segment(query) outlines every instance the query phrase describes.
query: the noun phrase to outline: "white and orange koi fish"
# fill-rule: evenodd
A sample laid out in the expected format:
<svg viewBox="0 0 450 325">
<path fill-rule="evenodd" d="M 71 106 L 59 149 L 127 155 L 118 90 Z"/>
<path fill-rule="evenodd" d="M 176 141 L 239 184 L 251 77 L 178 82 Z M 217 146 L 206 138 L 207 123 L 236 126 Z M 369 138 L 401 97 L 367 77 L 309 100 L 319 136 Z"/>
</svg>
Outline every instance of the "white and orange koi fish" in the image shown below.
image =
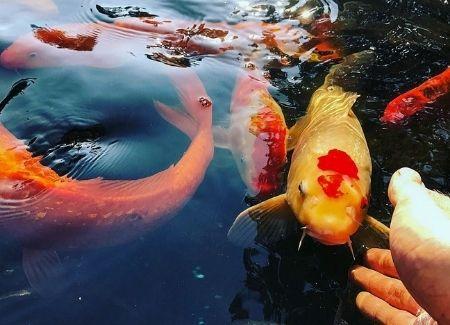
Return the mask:
<svg viewBox="0 0 450 325">
<path fill-rule="evenodd" d="M 186 113 L 173 110 L 161 104 L 156 105 L 163 116 L 191 138 L 192 142 L 178 163 L 152 176 L 136 180 L 109 180 L 98 178 L 90 180 L 78 180 L 59 175 L 50 168 L 42 165 L 39 157 L 33 157 L 24 142 L 16 138 L 4 125 L 0 124 L 0 230 L 4 233 L 12 235 L 23 243 L 26 249 L 23 256 L 24 270 L 32 286 L 39 288 L 39 282 L 44 278 L 50 264 L 56 263 L 58 259 L 54 249 L 73 249 L 116 245 L 140 236 L 177 213 L 192 196 L 202 181 L 212 158 L 214 149 L 212 127 L 212 105 L 202 84 L 198 78 L 192 75 L 174 80 Z M 10 95 L 1 104 L 5 107 L 5 102 L 14 96 Z"/>
<path fill-rule="evenodd" d="M 215 146 L 231 150 L 241 176 L 250 194 L 256 196 L 265 197 L 276 192 L 280 187 L 282 175 L 287 159 L 287 149 L 288 131 L 283 114 L 280 107 L 271 96 L 267 89 L 268 85 L 267 81 L 258 79 L 251 74 L 241 73 L 236 84 L 231 104 L 231 114 L 228 128 L 214 127 L 214 134 Z"/>
</svg>

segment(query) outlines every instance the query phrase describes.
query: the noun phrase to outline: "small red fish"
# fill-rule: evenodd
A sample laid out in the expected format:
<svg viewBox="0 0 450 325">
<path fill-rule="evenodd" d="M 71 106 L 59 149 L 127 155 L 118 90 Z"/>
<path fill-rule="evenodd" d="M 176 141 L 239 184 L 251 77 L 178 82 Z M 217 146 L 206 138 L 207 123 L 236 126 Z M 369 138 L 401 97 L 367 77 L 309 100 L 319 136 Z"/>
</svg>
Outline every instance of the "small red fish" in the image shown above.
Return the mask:
<svg viewBox="0 0 450 325">
<path fill-rule="evenodd" d="M 435 101 L 440 97 L 450 92 L 450 68 L 447 68 L 444 72 L 426 81 L 417 87 L 397 97 L 388 104 L 381 119 L 382 122 L 391 123 L 395 123 L 399 122 L 405 118 L 410 116 L 423 109 L 424 106 Z"/>
</svg>

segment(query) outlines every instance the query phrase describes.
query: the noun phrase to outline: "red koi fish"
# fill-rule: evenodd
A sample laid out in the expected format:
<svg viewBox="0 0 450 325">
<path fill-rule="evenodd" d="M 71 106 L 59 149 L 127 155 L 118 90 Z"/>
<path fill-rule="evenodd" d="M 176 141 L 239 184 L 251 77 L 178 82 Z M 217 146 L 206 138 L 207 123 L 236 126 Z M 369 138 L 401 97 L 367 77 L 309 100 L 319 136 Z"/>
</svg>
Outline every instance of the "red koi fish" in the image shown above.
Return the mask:
<svg viewBox="0 0 450 325">
<path fill-rule="evenodd" d="M 382 122 L 391 123 L 397 123 L 423 109 L 425 105 L 432 103 L 442 96 L 450 92 L 450 68 L 447 68 L 444 72 L 426 81 L 417 87 L 397 97 L 388 104 L 381 119 Z"/>
<path fill-rule="evenodd" d="M 231 50 L 242 54 L 246 61 L 252 61 L 259 68 L 263 68 L 269 57 L 277 56 L 282 64 L 285 56 L 297 58 L 304 56 L 307 60 L 313 52 L 312 60 L 321 61 L 339 57 L 339 51 L 322 35 L 316 37 L 291 22 L 275 24 L 246 22 L 233 25 L 221 23 L 195 23 L 183 21 L 175 21 L 152 18 L 119 18 L 112 24 L 72 24 L 47 28 L 35 27 L 32 32 L 19 38 L 0 55 L 0 63 L 6 68 L 32 68 L 71 65 L 79 65 L 105 68 L 116 67 L 131 62 L 137 58 L 146 58 L 174 65 L 183 65 L 183 58 L 195 55 L 221 55 Z M 249 44 L 255 44 L 249 48 Z"/>
<path fill-rule="evenodd" d="M 107 180 L 99 178 L 88 180 L 77 180 L 59 175 L 51 169 L 41 164 L 40 157 L 33 157 L 23 142 L 15 137 L 4 125 L 0 124 L 0 230 L 13 235 L 28 249 L 24 255 L 24 271 L 33 286 L 40 287 L 39 279 L 45 277 L 46 265 L 58 260 L 52 249 L 72 249 L 116 245 L 140 236 L 164 221 L 181 209 L 192 196 L 202 181 L 213 155 L 214 147 L 212 129 L 212 105 L 202 84 L 196 77 L 190 76 L 174 80 L 186 113 L 171 109 L 159 103 L 156 105 L 163 116 L 191 138 L 192 142 L 178 163 L 152 176 L 137 180 Z"/>
<path fill-rule="evenodd" d="M 216 146 L 229 149 L 232 153 L 238 167 L 241 177 L 245 183 L 251 195 L 258 195 L 265 197 L 277 191 L 281 183 L 281 176 L 286 163 L 288 130 L 280 107 L 271 96 L 267 89 L 268 83 L 259 79 L 243 72 L 238 78 L 231 104 L 231 115 L 228 129 L 214 127 L 214 138 Z"/>
</svg>

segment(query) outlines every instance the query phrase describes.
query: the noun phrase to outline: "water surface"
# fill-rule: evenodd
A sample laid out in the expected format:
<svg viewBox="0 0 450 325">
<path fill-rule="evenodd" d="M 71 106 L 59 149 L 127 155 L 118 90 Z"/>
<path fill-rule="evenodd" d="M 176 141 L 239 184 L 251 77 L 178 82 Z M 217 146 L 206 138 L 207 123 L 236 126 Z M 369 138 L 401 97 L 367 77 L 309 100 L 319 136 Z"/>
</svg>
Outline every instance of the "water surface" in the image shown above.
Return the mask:
<svg viewBox="0 0 450 325">
<path fill-rule="evenodd" d="M 234 247 L 226 239 L 227 230 L 237 214 L 247 206 L 246 191 L 229 151 L 217 149 L 204 180 L 195 195 L 175 217 L 150 233 L 122 246 L 60 253 L 64 266 L 69 270 L 68 289 L 56 297 L 43 298 L 31 291 L 22 269 L 20 244 L 6 237 L 0 237 L 0 324 L 90 323 L 221 324 L 248 320 L 288 324 L 332 324 L 346 286 L 346 272 L 353 259 L 345 247 L 325 247 L 308 239 L 299 254 L 296 249 L 297 239 L 288 240 L 274 252 Z M 165 1 L 55 1 L 60 13 L 40 11 L 13 1 L 1 1 L 0 9 L 0 50 L 6 49 L 18 36 L 31 32 L 31 26 L 59 26 L 69 23 L 109 23 L 114 19 L 100 12 L 97 6 L 116 9 L 115 16 L 134 15 L 126 6 L 137 7 L 139 11 L 177 20 L 237 23 L 247 21 L 283 22 L 290 18 L 299 19 L 306 30 L 315 19 L 327 14 L 334 22 L 330 38 L 341 48 L 344 55 L 370 49 L 377 54 L 376 62 L 368 69 L 353 72 L 348 87 L 362 95 L 354 108 L 366 134 L 374 166 L 370 213 L 384 222 L 389 222 L 391 209 L 387 201 L 386 190 L 390 175 L 398 168 L 407 166 L 418 170 L 429 187 L 448 193 L 450 177 L 449 95 L 399 125 L 389 127 L 378 121 L 387 103 L 396 96 L 444 70 L 450 62 L 450 12 L 447 4 L 436 1 L 301 1 L 211 1 L 189 0 Z M 108 69 L 77 65 L 36 69 L 0 69 L 0 94 L 5 95 L 14 81 L 32 76 L 37 81 L 7 106 L 1 117 L 2 123 L 18 137 L 30 143 L 30 150 L 58 173 L 80 179 L 88 179 L 100 176 L 109 179 L 138 179 L 164 169 L 178 160 L 189 145 L 189 140 L 180 132 L 165 122 L 154 110 L 153 100 L 179 104 L 168 77 L 183 69 L 192 69 L 200 76 L 214 103 L 214 120 L 216 125 L 226 125 L 229 114 L 229 106 L 237 73 L 245 64 L 240 53 L 233 52 L 222 55 L 187 55 L 176 68 L 171 61 L 151 59 L 136 51 L 125 64 Z M 313 91 L 322 84 L 328 69 L 338 61 L 313 62 L 286 57 L 260 49 L 264 57 L 262 68 L 272 84 L 271 92 L 281 106 L 290 125 L 303 114 Z M 347 302 L 342 317 L 342 324 L 367 324 Z M 146 38 L 142 33 L 121 31 L 114 34 L 116 44 L 129 44 L 128 39 Z M 76 141 L 62 141 L 67 134 L 76 134 Z"/>
</svg>

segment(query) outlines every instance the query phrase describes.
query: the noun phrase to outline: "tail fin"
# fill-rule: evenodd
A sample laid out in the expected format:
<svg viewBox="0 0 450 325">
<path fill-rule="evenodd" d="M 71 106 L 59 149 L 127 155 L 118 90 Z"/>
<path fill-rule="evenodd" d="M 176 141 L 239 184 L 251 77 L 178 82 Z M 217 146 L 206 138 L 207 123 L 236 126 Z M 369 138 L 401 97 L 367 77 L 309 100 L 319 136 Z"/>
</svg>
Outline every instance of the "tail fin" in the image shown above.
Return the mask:
<svg viewBox="0 0 450 325">
<path fill-rule="evenodd" d="M 325 80 L 324 87 L 333 86 L 340 86 L 346 91 L 358 91 L 358 85 L 363 77 L 367 75 L 367 71 L 374 63 L 376 56 L 374 52 L 369 50 L 363 51 L 346 56 L 341 63 L 333 66 L 330 71 Z"/>
<path fill-rule="evenodd" d="M 191 72 L 188 72 L 171 77 L 186 112 L 179 111 L 159 102 L 155 102 L 155 107 L 161 116 L 167 121 L 182 131 L 192 139 L 197 134 L 200 129 L 206 128 L 210 129 L 212 126 L 212 102 L 207 93 L 202 83 L 195 73 Z"/>
</svg>

